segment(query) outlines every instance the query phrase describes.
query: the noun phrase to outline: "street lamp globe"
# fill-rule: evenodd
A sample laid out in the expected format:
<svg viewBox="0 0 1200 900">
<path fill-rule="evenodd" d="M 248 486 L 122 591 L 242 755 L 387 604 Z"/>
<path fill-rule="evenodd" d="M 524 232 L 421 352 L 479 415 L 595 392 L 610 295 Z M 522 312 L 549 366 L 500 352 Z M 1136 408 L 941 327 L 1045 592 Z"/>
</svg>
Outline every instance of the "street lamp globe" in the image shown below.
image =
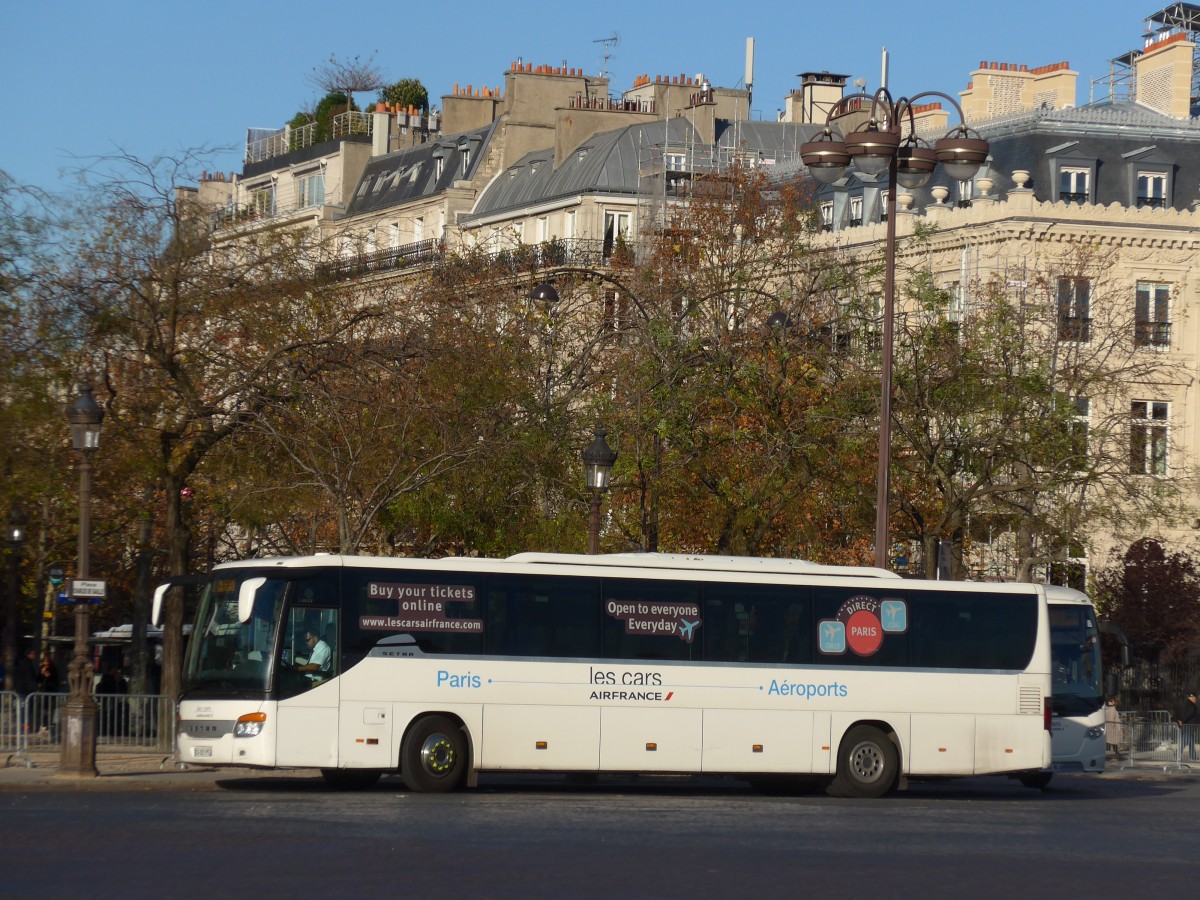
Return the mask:
<svg viewBox="0 0 1200 900">
<path fill-rule="evenodd" d="M 19 548 L 24 541 L 26 532 L 26 519 L 22 509 L 15 503 L 10 509 L 8 517 L 7 539 L 12 548 Z"/>
<path fill-rule="evenodd" d="M 531 292 L 530 297 L 533 301 L 543 303 L 550 305 L 558 303 L 560 299 L 558 292 L 552 283 L 548 281 L 544 281 L 535 286 Z"/>
<path fill-rule="evenodd" d="M 93 398 L 91 385 L 84 380 L 77 385 L 77 395 L 68 408 L 67 415 L 71 430 L 73 448 L 85 452 L 98 450 L 100 443 L 100 434 L 104 411 Z"/>
<path fill-rule="evenodd" d="M 588 490 L 602 492 L 608 489 L 611 471 L 618 454 L 610 448 L 605 439 L 607 432 L 603 427 L 597 426 L 593 442 L 585 449 L 581 453 L 585 471 L 585 482 Z"/>
</svg>

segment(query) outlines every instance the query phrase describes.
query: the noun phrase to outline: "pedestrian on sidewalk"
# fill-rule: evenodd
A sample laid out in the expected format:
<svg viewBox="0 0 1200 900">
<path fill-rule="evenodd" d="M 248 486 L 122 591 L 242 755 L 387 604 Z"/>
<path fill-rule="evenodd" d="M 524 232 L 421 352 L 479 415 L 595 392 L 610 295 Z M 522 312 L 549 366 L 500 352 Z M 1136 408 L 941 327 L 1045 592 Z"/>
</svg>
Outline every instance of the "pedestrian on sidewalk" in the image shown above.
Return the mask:
<svg viewBox="0 0 1200 900">
<path fill-rule="evenodd" d="M 1180 729 L 1180 754 L 1182 759 L 1183 750 L 1187 749 L 1189 761 L 1197 761 L 1196 740 L 1197 736 L 1196 732 L 1200 729 L 1200 709 L 1197 705 L 1197 693 L 1191 689 L 1187 694 L 1185 700 L 1176 711 L 1175 722 Z"/>
<path fill-rule="evenodd" d="M 1121 720 L 1116 696 L 1110 696 L 1105 707 L 1105 727 L 1106 749 L 1108 755 L 1119 759 L 1120 753 L 1120 748 L 1124 741 L 1124 730 Z"/>
</svg>

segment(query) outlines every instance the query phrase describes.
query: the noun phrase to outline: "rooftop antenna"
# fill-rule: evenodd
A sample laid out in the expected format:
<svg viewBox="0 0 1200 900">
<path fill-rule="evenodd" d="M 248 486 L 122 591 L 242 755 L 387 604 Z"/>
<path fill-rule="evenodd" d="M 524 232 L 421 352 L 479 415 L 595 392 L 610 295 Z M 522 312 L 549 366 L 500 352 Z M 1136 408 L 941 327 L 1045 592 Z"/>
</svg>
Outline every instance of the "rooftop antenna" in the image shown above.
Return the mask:
<svg viewBox="0 0 1200 900">
<path fill-rule="evenodd" d="M 603 60 L 602 70 L 599 77 L 607 78 L 608 74 L 608 60 L 612 58 L 611 47 L 619 43 L 619 36 L 615 31 L 612 35 L 606 38 L 593 40 L 593 43 L 600 43 L 604 45 Z"/>
<path fill-rule="evenodd" d="M 753 37 L 746 38 L 745 65 L 745 81 L 747 92 L 747 120 L 750 121 L 752 114 L 752 96 L 754 76 L 754 55 L 755 41 Z"/>
</svg>

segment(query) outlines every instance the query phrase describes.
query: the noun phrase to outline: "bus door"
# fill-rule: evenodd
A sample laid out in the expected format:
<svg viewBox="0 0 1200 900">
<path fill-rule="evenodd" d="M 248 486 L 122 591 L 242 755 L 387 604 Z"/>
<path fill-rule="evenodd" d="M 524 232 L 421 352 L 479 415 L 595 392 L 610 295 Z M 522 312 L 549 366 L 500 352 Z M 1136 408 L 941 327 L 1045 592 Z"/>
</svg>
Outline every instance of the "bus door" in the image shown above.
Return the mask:
<svg viewBox="0 0 1200 900">
<path fill-rule="evenodd" d="M 276 685 L 277 706 L 277 765 L 329 768 L 337 766 L 340 654 L 340 624 L 336 574 L 329 573 L 290 582 L 288 604 L 280 646 Z"/>
</svg>

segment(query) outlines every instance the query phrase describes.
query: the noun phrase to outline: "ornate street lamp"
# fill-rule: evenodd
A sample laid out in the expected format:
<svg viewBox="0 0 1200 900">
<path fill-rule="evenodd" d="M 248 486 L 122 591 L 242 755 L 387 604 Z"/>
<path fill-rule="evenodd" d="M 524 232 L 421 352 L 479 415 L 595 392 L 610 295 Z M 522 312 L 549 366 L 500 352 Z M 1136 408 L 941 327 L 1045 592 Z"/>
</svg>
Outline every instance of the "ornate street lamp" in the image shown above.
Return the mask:
<svg viewBox="0 0 1200 900">
<path fill-rule="evenodd" d="M 25 517 L 19 506 L 15 502 L 9 511 L 6 535 L 6 541 L 9 547 L 8 564 L 8 579 L 5 608 L 5 622 L 3 638 L 3 657 L 4 669 L 3 690 L 12 692 L 15 687 L 15 676 L 19 635 L 18 592 L 20 551 L 25 538 Z"/>
<path fill-rule="evenodd" d="M 60 773 L 90 777 L 98 774 L 95 766 L 97 709 L 91 690 L 93 668 L 88 648 L 89 620 L 87 600 L 75 600 L 75 639 L 74 654 L 68 670 L 70 692 L 63 711 L 63 734 Z M 91 454 L 99 449 L 101 424 L 105 414 L 92 396 L 92 388 L 85 380 L 77 385 L 78 392 L 67 411 L 73 447 L 81 453 L 79 503 L 78 564 L 76 578 L 85 579 L 89 577 L 90 557 Z"/>
<path fill-rule="evenodd" d="M 584 464 L 585 484 L 591 494 L 588 543 L 588 554 L 599 554 L 599 539 L 601 494 L 608 490 L 611 470 L 617 458 L 617 453 L 610 448 L 605 439 L 607 432 L 598 424 L 593 442 L 580 453 Z"/>
<path fill-rule="evenodd" d="M 889 560 L 889 494 L 896 251 L 896 185 L 911 189 L 925 185 L 939 163 L 950 177 L 959 181 L 970 180 L 988 157 L 988 143 L 977 135 L 972 137 L 959 103 L 941 92 L 925 92 L 910 98 L 894 99 L 885 87 L 872 94 L 855 94 L 843 98 L 831 108 L 821 137 L 801 145 L 801 156 L 811 175 L 821 183 L 832 184 L 841 178 L 851 163 L 862 173 L 877 175 L 888 172 L 887 218 L 881 376 L 880 425 L 877 478 L 877 508 L 874 553 L 876 567 L 887 568 Z M 915 136 L 913 109 L 918 101 L 933 96 L 949 101 L 957 111 L 961 123 L 929 147 Z M 871 100 L 870 118 L 842 140 L 835 139 L 829 124 L 836 114 L 847 111 L 849 102 Z"/>
</svg>

